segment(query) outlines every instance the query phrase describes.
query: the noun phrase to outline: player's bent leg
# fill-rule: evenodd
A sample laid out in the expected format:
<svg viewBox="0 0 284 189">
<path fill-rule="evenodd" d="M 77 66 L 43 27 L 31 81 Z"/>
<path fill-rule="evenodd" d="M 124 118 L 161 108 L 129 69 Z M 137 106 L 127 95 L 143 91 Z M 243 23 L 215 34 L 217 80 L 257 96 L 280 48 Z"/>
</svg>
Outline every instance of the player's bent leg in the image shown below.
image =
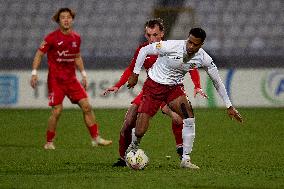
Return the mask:
<svg viewBox="0 0 284 189">
<path fill-rule="evenodd" d="M 125 158 L 125 154 L 127 149 L 131 142 L 132 136 L 132 130 L 135 126 L 137 116 L 138 112 L 137 114 L 138 105 L 134 104 L 132 104 L 128 109 L 125 115 L 124 122 L 122 127 L 120 131 L 119 146 L 119 152 L 120 158 L 111 166 L 116 167 L 125 167 L 126 165 Z"/>
<path fill-rule="evenodd" d="M 89 126 L 93 124 L 94 122 L 95 124 L 95 116 L 92 110 L 92 108 L 87 98 L 83 98 L 85 99 L 81 99 L 78 104 L 82 110 L 84 119 L 86 126 Z"/>
<path fill-rule="evenodd" d="M 110 140 L 103 139 L 99 134 L 99 130 L 98 125 L 95 121 L 95 116 L 92 110 L 92 108 L 90 104 L 89 103 L 87 98 L 86 98 L 79 100 L 79 103 L 78 103 L 83 112 L 83 115 L 85 123 L 88 129 L 92 139 L 92 146 L 96 147 L 97 146 L 107 146 L 112 144 L 112 141 Z"/>
<path fill-rule="evenodd" d="M 149 114 L 145 113 L 139 113 L 137 117 L 136 125 L 135 130 L 135 136 L 138 138 L 142 138 L 148 129 L 149 125 L 149 121 L 151 117 Z"/>
<path fill-rule="evenodd" d="M 51 150 L 55 149 L 55 147 L 53 143 L 53 140 L 56 134 L 56 131 L 57 123 L 60 117 L 61 113 L 63 109 L 63 108 L 62 104 L 58 104 L 60 105 L 53 106 L 51 112 L 51 114 L 48 120 L 48 127 L 46 133 L 46 144 L 44 145 L 44 149 Z"/>
<path fill-rule="evenodd" d="M 170 108 L 184 119 L 190 117 L 194 117 L 193 109 L 192 108 L 191 103 L 190 103 L 185 95 L 182 95 L 173 100 L 169 103 Z"/>
<path fill-rule="evenodd" d="M 132 150 L 138 150 L 139 145 L 142 138 L 148 129 L 149 125 L 149 121 L 151 117 L 149 114 L 145 113 L 138 113 L 135 129 L 135 135 L 132 136 L 132 141 L 130 145 L 128 147 L 126 151 L 126 154 Z"/>
<path fill-rule="evenodd" d="M 127 148 L 131 142 L 132 129 L 135 127 L 137 116 L 138 113 L 137 112 L 138 107 L 136 104 L 132 104 L 129 108 L 125 115 L 125 117 L 123 125 L 120 132 L 119 147 L 119 153 L 121 158 L 124 159 L 125 152 Z"/>
<path fill-rule="evenodd" d="M 172 121 L 172 131 L 174 135 L 176 143 L 176 151 L 180 159 L 182 158 L 183 152 L 183 143 L 182 134 L 183 124 L 177 124 L 176 122 Z"/>
<path fill-rule="evenodd" d="M 192 107 L 190 103 L 189 101 L 188 103 L 186 96 L 181 96 L 171 102 L 170 106 L 183 117 L 183 127 L 182 131 L 183 145 L 183 151 L 182 160 L 180 166 L 184 168 L 198 169 L 199 167 L 191 163 L 190 158 L 190 154 L 192 150 L 193 145 L 195 136 L 195 120 Z"/>
<path fill-rule="evenodd" d="M 51 131 L 56 131 L 57 123 L 59 119 L 62 112 L 63 108 L 62 104 L 58 104 L 60 105 L 53 106 L 51 112 L 51 114 L 48 121 L 48 130 Z"/>
</svg>

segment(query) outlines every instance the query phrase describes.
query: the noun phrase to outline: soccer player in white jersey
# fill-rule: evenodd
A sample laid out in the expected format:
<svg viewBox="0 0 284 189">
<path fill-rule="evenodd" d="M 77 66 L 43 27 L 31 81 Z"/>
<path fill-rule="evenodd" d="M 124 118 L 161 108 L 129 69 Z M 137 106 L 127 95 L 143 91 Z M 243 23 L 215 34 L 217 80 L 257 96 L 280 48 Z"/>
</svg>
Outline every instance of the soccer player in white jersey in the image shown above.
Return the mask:
<svg viewBox="0 0 284 189">
<path fill-rule="evenodd" d="M 138 149 L 141 140 L 148 128 L 150 118 L 155 115 L 158 110 L 161 103 L 165 101 L 173 111 L 177 112 L 183 119 L 183 128 L 182 132 L 183 140 L 183 153 L 180 166 L 183 168 L 198 169 L 200 168 L 192 163 L 191 164 L 190 155 L 192 149 L 195 136 L 195 120 L 193 110 L 190 101 L 188 101 L 183 88 L 183 83 L 184 75 L 191 69 L 195 67 L 203 67 L 213 82 L 216 89 L 226 106 L 228 115 L 232 118 L 234 117 L 237 121 L 242 122 L 242 117 L 233 106 L 228 96 L 224 85 L 218 73 L 218 70 L 212 59 L 201 47 L 204 43 L 206 36 L 206 32 L 200 28 L 194 28 L 190 30 L 187 40 L 169 40 L 150 44 L 140 49 L 135 65 L 133 73 L 128 81 L 129 88 L 134 87 L 137 83 L 139 74 L 144 61 L 147 55 L 154 54 L 159 56 L 152 68 L 149 69 L 148 76 L 149 76 L 145 82 L 142 90 L 144 95 L 138 110 L 138 116 L 135 131 L 135 136 L 128 148 L 127 152 L 132 149 Z"/>
</svg>

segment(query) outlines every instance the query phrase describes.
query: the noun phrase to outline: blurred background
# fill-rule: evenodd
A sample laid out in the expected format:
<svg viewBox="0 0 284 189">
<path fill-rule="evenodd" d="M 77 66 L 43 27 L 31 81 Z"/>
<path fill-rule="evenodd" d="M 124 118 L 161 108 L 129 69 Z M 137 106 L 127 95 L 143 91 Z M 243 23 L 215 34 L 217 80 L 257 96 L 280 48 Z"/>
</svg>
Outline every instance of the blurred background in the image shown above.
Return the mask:
<svg viewBox="0 0 284 189">
<path fill-rule="evenodd" d="M 74 28 L 82 37 L 81 52 L 85 62 L 85 67 L 89 70 L 104 73 L 118 73 L 113 75 L 113 81 L 108 81 L 109 84 L 118 80 L 121 73 L 128 65 L 138 44 L 145 40 L 144 35 L 144 24 L 147 19 L 158 17 L 164 19 L 167 39 L 186 39 L 190 27 L 203 27 L 207 33 L 207 38 L 203 47 L 213 58 L 217 66 L 225 71 L 224 78 L 233 70 L 243 70 L 249 77 L 244 79 L 246 81 L 260 74 L 254 70 L 265 71 L 267 84 L 276 83 L 273 90 L 278 90 L 277 104 L 284 105 L 284 75 L 283 71 L 284 65 L 284 4 L 283 0 L 79 0 L 12 0 L 6 1 L 0 0 L 0 18 L 1 22 L 0 31 L 0 70 L 2 74 L 15 73 L 28 71 L 27 80 L 29 80 L 33 57 L 43 38 L 58 26 L 51 19 L 54 13 L 61 7 L 71 7 L 76 13 Z M 7 75 L 0 81 L 2 104 L 7 105 L 7 99 L 11 92 L 5 79 Z M 41 65 L 41 70 L 47 70 L 46 58 Z M 272 70 L 274 74 L 267 73 L 266 69 Z M 253 83 L 244 88 L 252 88 Z M 201 72 L 202 81 L 206 79 Z M 15 85 L 21 85 L 19 80 Z M 270 86 L 266 86 L 271 93 Z M 13 92 L 19 96 L 19 92 Z M 103 88 L 101 83 L 98 87 Z"/>
<path fill-rule="evenodd" d="M 147 19 L 155 17 L 162 17 L 166 23 L 167 39 L 186 39 L 190 27 L 199 26 L 204 28 L 208 36 L 204 47 L 214 58 L 219 67 L 283 67 L 284 49 L 284 2 L 280 0 L 158 0 L 84 0 L 77 1 L 63 0 L 11 0 L 7 1 L 1 0 L 0 12 L 1 26 L 0 32 L 1 42 L 0 51 L 1 69 L 10 69 L 17 68 L 30 69 L 32 60 L 36 50 L 46 34 L 53 30 L 58 26 L 50 19 L 59 7 L 71 7 L 77 14 L 75 19 L 74 28 L 82 36 L 82 53 L 87 67 L 101 69 L 126 68 L 138 44 L 143 40 L 144 24 Z"/>
</svg>

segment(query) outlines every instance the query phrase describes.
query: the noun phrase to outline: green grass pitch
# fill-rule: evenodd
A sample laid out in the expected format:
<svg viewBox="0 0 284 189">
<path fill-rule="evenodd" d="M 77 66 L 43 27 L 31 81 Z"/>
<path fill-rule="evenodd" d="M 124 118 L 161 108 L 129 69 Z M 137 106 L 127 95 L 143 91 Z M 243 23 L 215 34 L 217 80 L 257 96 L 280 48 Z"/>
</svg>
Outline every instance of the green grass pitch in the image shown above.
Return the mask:
<svg viewBox="0 0 284 189">
<path fill-rule="evenodd" d="M 135 171 L 128 168 L 114 168 L 110 165 L 118 159 L 118 143 L 119 133 L 126 109 L 95 109 L 96 117 L 100 125 L 101 136 L 113 140 L 113 146 L 92 148 L 90 144 L 90 137 L 83 123 L 82 114 L 78 109 L 73 109 L 64 110 L 59 122 L 55 144 L 57 148 L 53 151 L 46 151 L 42 148 L 45 141 L 45 132 L 50 110 L 39 109 L 35 110 L 0 109 L 0 188 L 93 188 L 97 189 L 106 188 L 124 189 L 133 188 L 169 189 L 194 188 L 228 188 L 232 189 L 245 188 L 284 188 L 284 108 L 255 108 L 245 109 L 238 109 L 244 118 L 244 124 L 240 125 L 235 121 L 231 121 L 227 116 L 224 109 L 195 109 L 196 123 L 196 136 L 193 151 L 191 156 L 193 162 L 202 168 L 197 171 L 182 169 L 178 166 L 180 162 L 176 154 L 174 139 L 171 132 L 170 119 L 159 112 L 151 121 L 151 125 L 141 144 L 141 148 L 145 150 L 150 159 L 150 163 L 146 169 L 141 171 Z"/>
</svg>

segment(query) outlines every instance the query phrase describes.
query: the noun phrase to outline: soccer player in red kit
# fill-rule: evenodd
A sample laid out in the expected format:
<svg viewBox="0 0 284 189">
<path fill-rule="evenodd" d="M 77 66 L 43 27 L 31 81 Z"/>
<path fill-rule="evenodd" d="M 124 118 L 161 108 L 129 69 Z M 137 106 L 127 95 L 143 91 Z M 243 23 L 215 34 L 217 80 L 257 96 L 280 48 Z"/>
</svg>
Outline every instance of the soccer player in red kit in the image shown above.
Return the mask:
<svg viewBox="0 0 284 189">
<path fill-rule="evenodd" d="M 117 92 L 121 86 L 123 86 L 128 80 L 133 71 L 137 56 L 141 48 L 153 42 L 158 42 L 162 40 L 164 35 L 164 30 L 163 21 L 160 19 L 153 19 L 145 22 L 145 36 L 147 41 L 139 46 L 136 50 L 133 58 L 130 64 L 126 69 L 122 75 L 120 79 L 115 85 L 111 87 L 106 89 L 103 94 L 105 95 L 111 92 Z M 121 129 L 120 134 L 119 145 L 119 149 L 120 159 L 112 166 L 126 166 L 124 159 L 126 149 L 131 142 L 131 136 L 132 130 L 135 126 L 137 115 L 137 111 L 142 99 L 143 93 L 142 90 L 136 98 L 132 101 L 130 106 L 125 116 L 124 123 Z M 182 130 L 183 126 L 182 119 L 178 114 L 174 112 L 164 103 L 161 107 L 163 113 L 164 113 L 171 117 L 172 121 L 172 130 L 175 137 L 176 142 L 177 152 L 182 156 Z M 196 69 L 190 71 L 190 74 L 195 86 L 195 95 L 199 93 L 206 98 L 206 94 L 203 93 L 200 86 L 200 80 L 198 71 Z M 146 70 L 152 67 L 156 60 L 157 59 L 157 55 L 148 55 L 143 65 Z"/>
<path fill-rule="evenodd" d="M 48 90 L 49 106 L 52 106 L 51 114 L 48 121 L 48 126 L 46 134 L 46 143 L 44 146 L 45 149 L 55 149 L 53 142 L 56 132 L 57 123 L 63 109 L 63 105 L 62 105 L 65 95 L 69 98 L 72 103 L 79 105 L 83 112 L 84 121 L 90 133 L 92 140 L 92 145 L 95 146 L 99 145 L 104 146 L 112 144 L 112 141 L 101 138 L 99 134 L 98 125 L 95 120 L 95 116 L 90 105 L 86 91 L 87 85 L 87 75 L 84 69 L 84 66 L 82 58 L 80 54 L 80 48 L 81 40 L 79 34 L 78 34 L 72 30 L 73 20 L 75 18 L 75 14 L 70 8 L 60 8 L 53 17 L 53 20 L 58 23 L 59 29 L 56 30 L 47 35 L 35 55 L 32 67 L 32 71 L 31 84 L 32 88 L 36 87 L 38 81 L 37 70 L 45 53 L 47 53 L 48 67 L 48 76 L 47 80 L 48 86 Z M 82 75 L 82 86 L 78 80 L 77 80 L 75 72 L 77 67 L 79 69 Z"/>
</svg>

